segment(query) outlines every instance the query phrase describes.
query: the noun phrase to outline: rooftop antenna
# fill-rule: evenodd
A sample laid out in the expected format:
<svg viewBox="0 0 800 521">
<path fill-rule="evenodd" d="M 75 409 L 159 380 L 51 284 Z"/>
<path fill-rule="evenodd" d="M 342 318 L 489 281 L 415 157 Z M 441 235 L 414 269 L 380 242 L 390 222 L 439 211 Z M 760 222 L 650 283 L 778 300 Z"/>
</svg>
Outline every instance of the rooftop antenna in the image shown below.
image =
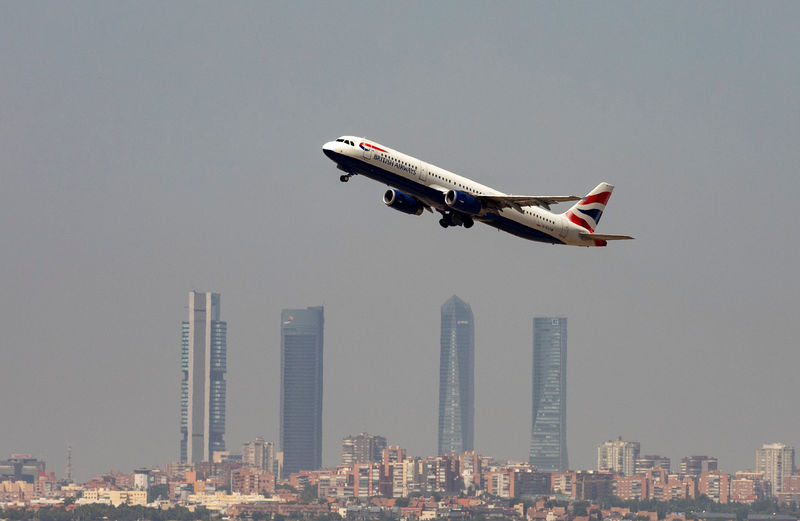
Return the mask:
<svg viewBox="0 0 800 521">
<path fill-rule="evenodd" d="M 72 483 L 72 452 L 71 445 L 68 445 L 67 463 L 66 472 L 66 483 Z"/>
</svg>

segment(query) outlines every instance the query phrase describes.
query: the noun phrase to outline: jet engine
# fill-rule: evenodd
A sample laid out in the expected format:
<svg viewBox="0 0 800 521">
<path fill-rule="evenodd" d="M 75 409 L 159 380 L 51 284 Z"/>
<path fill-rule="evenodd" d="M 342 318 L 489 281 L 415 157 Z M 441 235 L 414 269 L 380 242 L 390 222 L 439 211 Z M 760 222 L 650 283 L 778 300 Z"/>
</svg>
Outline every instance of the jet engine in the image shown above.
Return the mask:
<svg viewBox="0 0 800 521">
<path fill-rule="evenodd" d="M 407 214 L 414 215 L 422 215 L 424 208 L 422 203 L 412 196 L 393 189 L 388 189 L 384 194 L 383 201 L 387 206 Z"/>
<path fill-rule="evenodd" d="M 463 213 L 471 215 L 476 215 L 480 214 L 482 210 L 482 206 L 479 200 L 468 193 L 457 190 L 449 190 L 445 196 L 445 202 L 450 208 Z"/>
</svg>

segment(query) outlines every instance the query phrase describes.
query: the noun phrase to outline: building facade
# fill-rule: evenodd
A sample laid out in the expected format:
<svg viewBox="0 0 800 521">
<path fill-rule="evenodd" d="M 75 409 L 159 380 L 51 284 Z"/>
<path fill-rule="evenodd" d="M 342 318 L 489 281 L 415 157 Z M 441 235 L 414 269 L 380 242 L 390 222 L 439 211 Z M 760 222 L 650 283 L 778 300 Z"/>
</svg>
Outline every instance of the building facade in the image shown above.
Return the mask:
<svg viewBox="0 0 800 521">
<path fill-rule="evenodd" d="M 45 462 L 35 458 L 30 454 L 14 454 L 8 459 L 4 460 L 0 460 L 0 481 L 23 481 L 29 483 L 35 483 L 41 473 L 45 473 Z"/>
<path fill-rule="evenodd" d="M 730 489 L 731 475 L 722 473 L 718 470 L 713 470 L 699 474 L 698 481 L 698 493 L 706 496 L 716 502 L 723 504 L 728 504 L 730 497 Z"/>
<path fill-rule="evenodd" d="M 644 455 L 636 459 L 635 464 L 635 472 L 638 473 L 648 469 L 662 469 L 669 473 L 671 469 L 671 462 L 670 458 L 658 455 Z"/>
<path fill-rule="evenodd" d="M 702 474 L 717 470 L 718 470 L 718 458 L 704 455 L 700 455 L 698 456 L 689 456 L 682 458 L 681 462 L 680 471 L 680 476 L 692 476 L 696 477 Z"/>
<path fill-rule="evenodd" d="M 382 462 L 384 450 L 387 446 L 386 438 L 381 436 L 373 435 L 366 433 L 362 433 L 357 436 L 348 436 L 343 439 L 342 446 L 342 465 L 351 465 L 359 463 Z"/>
<path fill-rule="evenodd" d="M 540 472 L 562 472 L 568 469 L 568 461 L 566 423 L 566 403 L 567 319 L 562 317 L 535 317 L 533 321 L 533 397 L 532 428 L 529 461 Z"/>
<path fill-rule="evenodd" d="M 182 341 L 181 364 L 182 371 L 181 394 L 181 433 L 180 452 L 181 462 L 193 463 L 213 460 L 213 452 L 225 450 L 224 434 L 225 430 L 226 398 L 227 324 L 220 320 L 220 294 L 191 291 L 189 295 L 189 320 L 182 323 Z"/>
<path fill-rule="evenodd" d="M 282 475 L 287 475 L 303 470 L 315 470 L 321 468 L 322 456 L 322 410 L 323 388 L 323 345 L 324 311 L 322 306 L 303 309 L 283 309 L 281 316 L 281 397 L 280 420 L 280 446 L 282 454 Z"/>
<path fill-rule="evenodd" d="M 265 440 L 261 437 L 258 437 L 253 440 L 244 443 L 242 447 L 242 462 L 245 466 L 265 471 L 273 472 L 275 460 L 274 447 L 273 443 Z"/>
<path fill-rule="evenodd" d="M 730 483 L 730 502 L 751 503 L 762 500 L 769 496 L 769 484 L 765 481 L 763 472 L 743 471 L 737 471 Z"/>
<path fill-rule="evenodd" d="M 438 455 L 457 454 L 473 450 L 474 422 L 474 322 L 472 310 L 468 304 L 454 295 L 441 306 L 440 371 L 439 396 Z"/>
<path fill-rule="evenodd" d="M 639 458 L 640 448 L 640 442 L 623 441 L 620 437 L 616 440 L 604 442 L 597 450 L 597 469 L 603 471 L 608 471 L 628 477 L 633 476 L 635 472 L 635 462 Z"/>
<path fill-rule="evenodd" d="M 783 482 L 785 478 L 792 475 L 794 471 L 794 448 L 781 443 L 774 443 L 772 444 L 765 444 L 760 448 L 756 450 L 756 472 L 763 472 L 765 481 L 770 485 L 771 495 L 775 496 L 783 491 Z"/>
</svg>

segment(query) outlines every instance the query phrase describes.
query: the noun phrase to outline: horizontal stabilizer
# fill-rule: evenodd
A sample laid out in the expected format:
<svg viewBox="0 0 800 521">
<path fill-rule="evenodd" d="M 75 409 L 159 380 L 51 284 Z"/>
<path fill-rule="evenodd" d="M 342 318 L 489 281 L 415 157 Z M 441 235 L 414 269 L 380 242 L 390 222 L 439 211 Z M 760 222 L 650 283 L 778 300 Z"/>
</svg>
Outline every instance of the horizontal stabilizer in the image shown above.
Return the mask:
<svg viewBox="0 0 800 521">
<path fill-rule="evenodd" d="M 625 235 L 604 234 L 590 233 L 580 233 L 581 239 L 586 240 L 631 240 L 635 238 Z"/>
</svg>

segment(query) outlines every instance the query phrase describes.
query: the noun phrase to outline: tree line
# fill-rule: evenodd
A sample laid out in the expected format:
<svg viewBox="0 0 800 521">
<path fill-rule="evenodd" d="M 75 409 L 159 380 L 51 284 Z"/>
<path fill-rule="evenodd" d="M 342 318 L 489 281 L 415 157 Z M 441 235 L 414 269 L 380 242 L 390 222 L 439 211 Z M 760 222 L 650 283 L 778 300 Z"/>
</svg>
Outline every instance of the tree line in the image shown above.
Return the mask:
<svg viewBox="0 0 800 521">
<path fill-rule="evenodd" d="M 10 521 L 26 521 L 30 520 L 43 521 L 133 521 L 211 521 L 211 512 L 204 508 L 198 508 L 193 512 L 184 507 L 176 506 L 166 510 L 141 506 L 135 506 L 121 505 L 117 507 L 101 504 L 88 504 L 79 506 L 73 510 L 68 510 L 62 506 L 42 508 L 37 510 L 29 509 L 10 508 L 0 511 L 0 518 Z"/>
<path fill-rule="evenodd" d="M 797 503 L 779 504 L 775 498 L 762 500 L 747 504 L 743 503 L 717 503 L 705 495 L 701 495 L 693 499 L 675 499 L 668 501 L 646 500 L 636 500 L 624 501 L 614 496 L 608 496 L 600 501 L 601 507 L 605 509 L 616 507 L 628 508 L 633 512 L 641 511 L 658 512 L 658 519 L 664 519 L 669 512 L 681 512 L 686 514 L 687 519 L 699 519 L 704 512 L 716 513 L 735 514 L 737 521 L 744 521 L 752 514 L 770 515 L 774 514 L 799 515 Z"/>
</svg>

